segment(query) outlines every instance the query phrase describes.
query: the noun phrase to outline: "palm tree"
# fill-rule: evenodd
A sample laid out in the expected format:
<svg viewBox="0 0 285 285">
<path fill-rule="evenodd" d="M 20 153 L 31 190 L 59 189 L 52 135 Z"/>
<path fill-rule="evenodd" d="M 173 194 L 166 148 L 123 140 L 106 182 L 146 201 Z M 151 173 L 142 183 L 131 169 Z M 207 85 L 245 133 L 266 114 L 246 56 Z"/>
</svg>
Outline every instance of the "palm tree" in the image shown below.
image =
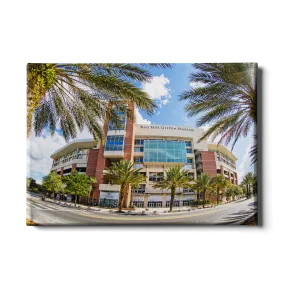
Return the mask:
<svg viewBox="0 0 285 285">
<path fill-rule="evenodd" d="M 250 172 L 246 174 L 243 179 L 241 183 L 245 188 L 246 186 L 246 191 L 247 199 L 251 198 L 249 197 L 250 195 L 250 191 L 254 184 L 256 179 L 254 174 L 251 172 Z"/>
<path fill-rule="evenodd" d="M 174 200 L 176 192 L 176 188 L 184 188 L 192 186 L 190 182 L 189 177 L 187 177 L 188 171 L 181 168 L 181 166 L 173 166 L 168 169 L 165 173 L 165 175 L 160 182 L 155 183 L 152 188 L 155 188 L 171 190 L 170 210 L 168 211 L 170 212 L 172 211 L 173 205 Z"/>
<path fill-rule="evenodd" d="M 205 206 L 205 202 L 206 192 L 210 190 L 211 188 L 211 179 L 209 175 L 204 173 L 202 173 L 199 178 L 195 181 L 194 181 L 195 183 L 193 187 L 193 189 L 197 191 L 197 193 L 200 192 L 204 193 L 203 194 L 203 209 Z"/>
<path fill-rule="evenodd" d="M 191 75 L 191 81 L 196 87 L 184 92 L 180 96 L 180 100 L 188 100 L 185 109 L 189 116 L 202 115 L 197 122 L 197 126 L 202 126 L 206 124 L 212 125 L 205 133 L 201 140 L 211 137 L 213 141 L 217 136 L 221 136 L 219 143 L 224 142 L 228 145 L 233 139 L 232 150 L 239 137 L 247 135 L 252 125 L 257 123 L 257 84 L 256 79 L 257 65 L 253 63 L 210 63 L 208 64 L 193 64 L 197 72 Z M 251 153 L 253 163 L 257 160 L 257 149 L 254 145 Z"/>
<path fill-rule="evenodd" d="M 121 160 L 118 162 L 113 162 L 110 167 L 106 169 L 106 170 L 103 174 L 107 180 L 109 180 L 113 186 L 115 184 L 120 185 L 119 204 L 119 212 L 121 212 L 123 207 L 124 197 L 127 187 L 131 185 L 137 185 L 141 183 L 145 182 L 145 177 L 141 174 L 138 172 L 142 169 L 141 168 L 137 169 L 134 168 L 132 163 L 129 161 L 125 160 Z"/>
<path fill-rule="evenodd" d="M 211 183 L 212 181 L 212 185 L 215 190 L 217 197 L 217 206 L 219 203 L 219 197 L 221 193 L 223 194 L 226 188 L 230 186 L 232 184 L 221 175 L 216 175 L 218 176 L 213 177 Z"/>
<path fill-rule="evenodd" d="M 102 138 L 102 129 L 100 122 L 104 121 L 106 117 L 111 119 L 115 124 L 120 124 L 120 118 L 112 108 L 109 108 L 110 104 L 122 111 L 130 117 L 132 112 L 123 104 L 126 102 L 133 102 L 141 109 L 150 114 L 154 112 L 156 105 L 149 95 L 135 86 L 135 82 L 143 82 L 151 80 L 151 73 L 146 69 L 153 66 L 160 67 L 171 67 L 171 64 L 118 64 L 27 64 L 27 135 L 28 137 L 32 127 L 32 119 L 34 113 L 34 128 L 36 136 L 40 135 L 44 128 L 48 127 L 52 136 L 57 128 L 61 128 L 63 137 L 67 140 L 76 137 L 77 131 L 82 129 L 86 125 L 92 136 Z"/>
</svg>

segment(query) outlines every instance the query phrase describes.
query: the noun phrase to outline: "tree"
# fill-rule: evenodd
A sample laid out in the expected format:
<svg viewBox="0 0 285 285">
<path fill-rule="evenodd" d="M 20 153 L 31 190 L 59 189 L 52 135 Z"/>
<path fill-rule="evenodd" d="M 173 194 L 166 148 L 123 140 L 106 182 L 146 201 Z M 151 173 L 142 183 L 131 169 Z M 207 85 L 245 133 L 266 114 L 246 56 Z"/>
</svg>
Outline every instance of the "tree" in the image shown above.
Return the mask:
<svg viewBox="0 0 285 285">
<path fill-rule="evenodd" d="M 102 138 L 102 127 L 99 123 L 110 117 L 112 122 L 120 125 L 121 121 L 120 116 L 111 108 L 109 104 L 124 112 L 127 116 L 131 116 L 130 110 L 125 106 L 125 102 L 133 102 L 141 109 L 151 115 L 156 109 L 156 103 L 150 98 L 148 94 L 136 86 L 136 82 L 145 82 L 151 80 L 151 74 L 146 68 L 153 66 L 167 68 L 172 66 L 169 64 L 123 64 L 117 63 L 115 64 L 27 64 L 27 137 L 32 127 L 32 119 L 34 113 L 34 128 L 36 136 L 40 136 L 41 133 L 47 126 L 52 136 L 58 126 L 62 131 L 62 135 L 66 140 L 76 137 L 78 130 L 82 130 L 86 126 L 91 134 L 96 138 Z"/>
<path fill-rule="evenodd" d="M 27 177 L 26 180 L 26 189 L 28 190 L 30 186 L 31 182 L 31 179 Z"/>
<path fill-rule="evenodd" d="M 193 64 L 197 72 L 191 75 L 191 82 L 196 86 L 188 91 L 184 91 L 180 96 L 180 100 L 188 100 L 185 109 L 189 116 L 195 116 L 202 113 L 202 117 L 197 121 L 197 126 L 202 126 L 208 124 L 212 125 L 205 133 L 204 137 L 201 137 L 200 141 L 210 137 L 213 141 L 217 136 L 221 136 L 219 143 L 224 142 L 227 144 L 232 140 L 232 150 L 237 140 L 242 136 L 247 136 L 251 126 L 257 123 L 257 84 L 256 79 L 257 65 L 253 63 L 210 63 L 208 64 Z M 253 164 L 257 159 L 257 148 L 254 146 L 251 153 Z"/>
<path fill-rule="evenodd" d="M 255 177 L 252 172 L 248 172 L 244 177 L 241 183 L 241 185 L 243 185 L 246 189 L 246 193 L 247 199 L 249 199 L 251 195 L 251 190 L 253 186 L 255 179 Z"/>
<path fill-rule="evenodd" d="M 242 187 L 239 186 L 238 190 L 239 188 L 239 196 L 242 196 L 243 195 L 243 191 Z"/>
<path fill-rule="evenodd" d="M 154 188 L 164 189 L 171 190 L 170 210 L 168 211 L 170 212 L 172 211 L 173 205 L 174 200 L 177 188 L 191 187 L 192 185 L 190 181 L 189 177 L 187 177 L 188 171 L 181 168 L 181 166 L 173 166 L 166 170 L 165 174 L 161 181 L 154 184 L 153 187 Z"/>
<path fill-rule="evenodd" d="M 226 189 L 225 193 L 227 200 L 230 200 L 231 197 L 234 196 L 233 192 L 234 190 L 232 186 L 230 186 L 230 187 Z"/>
<path fill-rule="evenodd" d="M 108 180 L 109 180 L 112 185 L 120 185 L 119 202 L 119 211 L 121 212 L 123 207 L 124 197 L 128 186 L 133 185 L 137 185 L 141 183 L 145 182 L 145 177 L 141 174 L 138 172 L 143 168 L 136 169 L 133 167 L 133 163 L 127 160 L 121 160 L 117 162 L 113 162 L 110 167 L 106 169 L 105 173 L 103 173 L 104 177 Z"/>
<path fill-rule="evenodd" d="M 240 187 L 236 185 L 235 184 L 233 190 L 233 194 L 234 196 L 238 196 L 238 197 L 242 195 L 243 193 L 243 192 L 241 188 L 242 187 Z"/>
<path fill-rule="evenodd" d="M 75 197 L 74 203 L 76 207 L 77 196 L 88 196 L 90 193 L 91 188 L 91 184 L 94 183 L 94 178 L 89 177 L 85 174 L 80 174 L 75 170 L 76 169 L 72 170 L 71 174 L 64 177 L 63 176 L 63 181 L 66 186 L 65 188 L 65 192 L 71 194 L 75 196 Z"/>
<path fill-rule="evenodd" d="M 48 175 L 43 178 L 43 182 L 42 184 L 44 188 L 48 191 L 52 192 L 53 194 L 54 202 L 55 200 L 55 193 L 58 193 L 62 191 L 63 189 L 63 184 L 61 178 L 62 177 L 55 172 L 50 172 Z"/>
<path fill-rule="evenodd" d="M 197 193 L 202 192 L 203 194 L 203 207 L 204 209 L 205 205 L 206 192 L 210 190 L 211 188 L 211 179 L 209 175 L 204 173 L 202 173 L 199 178 L 195 181 L 194 180 L 195 184 L 193 185 L 193 189 L 197 191 Z"/>
<path fill-rule="evenodd" d="M 239 186 L 237 185 L 231 184 L 233 185 L 231 185 L 226 189 L 225 194 L 228 200 L 231 196 L 234 199 L 236 199 L 234 198 L 243 194 L 243 193 Z"/>
<path fill-rule="evenodd" d="M 224 193 L 225 189 L 231 185 L 229 181 L 225 179 L 222 175 L 218 175 L 214 177 L 213 176 L 211 183 L 212 181 L 212 185 L 215 190 L 217 197 L 217 206 L 219 203 L 219 196 Z"/>
</svg>

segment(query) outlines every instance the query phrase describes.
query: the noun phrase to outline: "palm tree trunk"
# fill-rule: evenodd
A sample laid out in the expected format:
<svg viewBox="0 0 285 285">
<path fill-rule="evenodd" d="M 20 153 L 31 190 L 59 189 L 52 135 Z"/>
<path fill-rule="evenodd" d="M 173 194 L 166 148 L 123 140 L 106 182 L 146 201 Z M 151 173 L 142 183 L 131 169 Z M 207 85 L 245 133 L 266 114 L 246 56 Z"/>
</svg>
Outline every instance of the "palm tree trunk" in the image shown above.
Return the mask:
<svg viewBox="0 0 285 285">
<path fill-rule="evenodd" d="M 124 196 L 125 190 L 123 186 L 121 186 L 119 200 L 119 210 L 121 213 L 123 206 Z"/>
<path fill-rule="evenodd" d="M 173 208 L 173 204 L 175 195 L 175 188 L 172 188 L 171 191 L 171 197 L 170 204 L 170 208 L 169 212 L 171 212 Z"/>
<path fill-rule="evenodd" d="M 131 187 L 131 198 L 130 205 L 132 209 L 133 207 L 133 199 L 134 191 L 134 187 Z"/>
<path fill-rule="evenodd" d="M 55 191 L 53 191 L 53 197 L 55 203 Z"/>
<path fill-rule="evenodd" d="M 217 188 L 217 199 L 216 197 L 217 201 L 217 206 L 219 203 L 219 188 Z"/>
<path fill-rule="evenodd" d="M 204 188 L 203 193 L 203 208 L 205 208 L 205 198 L 206 190 Z"/>
<path fill-rule="evenodd" d="M 77 195 L 75 193 L 75 201 L 74 202 L 76 208 L 76 205 Z"/>
<path fill-rule="evenodd" d="M 249 199 L 249 185 L 247 183 L 247 199 Z"/>
</svg>

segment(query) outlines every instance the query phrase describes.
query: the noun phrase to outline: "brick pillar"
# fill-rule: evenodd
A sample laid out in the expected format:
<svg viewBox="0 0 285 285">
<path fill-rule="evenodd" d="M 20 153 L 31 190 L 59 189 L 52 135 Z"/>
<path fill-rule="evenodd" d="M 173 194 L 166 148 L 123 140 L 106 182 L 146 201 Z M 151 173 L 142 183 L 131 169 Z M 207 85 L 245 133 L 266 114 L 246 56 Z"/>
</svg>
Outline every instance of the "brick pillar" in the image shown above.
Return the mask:
<svg viewBox="0 0 285 285">
<path fill-rule="evenodd" d="M 100 194 L 99 185 L 102 184 L 103 184 L 103 171 L 106 165 L 106 159 L 104 156 L 104 149 L 105 147 L 103 143 L 100 143 L 100 146 L 97 157 L 96 171 L 95 174 L 96 182 L 94 191 L 92 191 L 92 199 L 94 202 L 94 198 L 98 204 L 99 202 Z M 104 124 L 103 130 L 105 135 L 107 134 L 108 129 L 108 125 L 109 121 L 106 121 Z"/>
<path fill-rule="evenodd" d="M 88 157 L 86 169 L 86 175 L 88 175 L 90 177 L 95 177 L 97 163 L 99 150 L 97 149 L 90 149 L 88 152 Z M 90 193 L 91 200 L 95 195 L 95 190 L 96 184 L 95 182 L 92 186 L 92 190 Z M 93 200 L 92 202 L 94 202 Z"/>
<path fill-rule="evenodd" d="M 63 172 L 64 168 L 62 167 L 61 166 L 60 176 L 62 177 L 63 176 Z"/>
<path fill-rule="evenodd" d="M 76 164 L 72 164 L 72 170 L 76 169 L 76 165 L 78 164 L 74 163 Z"/>
<path fill-rule="evenodd" d="M 124 144 L 124 159 L 129 161 L 133 162 L 134 142 L 134 121 L 130 119 L 127 119 L 126 126 Z M 132 187 L 128 186 L 124 197 L 124 207 L 128 207 L 131 199 L 131 188 Z M 132 112 L 132 115 L 134 115 L 134 104 L 129 102 L 128 107 Z"/>
<path fill-rule="evenodd" d="M 235 184 L 238 185 L 238 180 L 237 173 L 234 172 L 234 176 L 236 180 L 235 179 Z"/>
</svg>

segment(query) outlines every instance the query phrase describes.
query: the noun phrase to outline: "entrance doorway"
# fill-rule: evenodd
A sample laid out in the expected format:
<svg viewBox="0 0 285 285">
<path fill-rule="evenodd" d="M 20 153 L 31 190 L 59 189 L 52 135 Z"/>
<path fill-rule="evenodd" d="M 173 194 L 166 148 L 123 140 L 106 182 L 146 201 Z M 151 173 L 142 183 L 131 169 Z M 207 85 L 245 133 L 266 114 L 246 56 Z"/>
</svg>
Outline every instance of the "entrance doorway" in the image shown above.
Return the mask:
<svg viewBox="0 0 285 285">
<path fill-rule="evenodd" d="M 99 206 L 102 207 L 109 207 L 114 208 L 118 207 L 118 200 L 112 199 L 102 198 L 104 199 L 100 199 Z"/>
</svg>

